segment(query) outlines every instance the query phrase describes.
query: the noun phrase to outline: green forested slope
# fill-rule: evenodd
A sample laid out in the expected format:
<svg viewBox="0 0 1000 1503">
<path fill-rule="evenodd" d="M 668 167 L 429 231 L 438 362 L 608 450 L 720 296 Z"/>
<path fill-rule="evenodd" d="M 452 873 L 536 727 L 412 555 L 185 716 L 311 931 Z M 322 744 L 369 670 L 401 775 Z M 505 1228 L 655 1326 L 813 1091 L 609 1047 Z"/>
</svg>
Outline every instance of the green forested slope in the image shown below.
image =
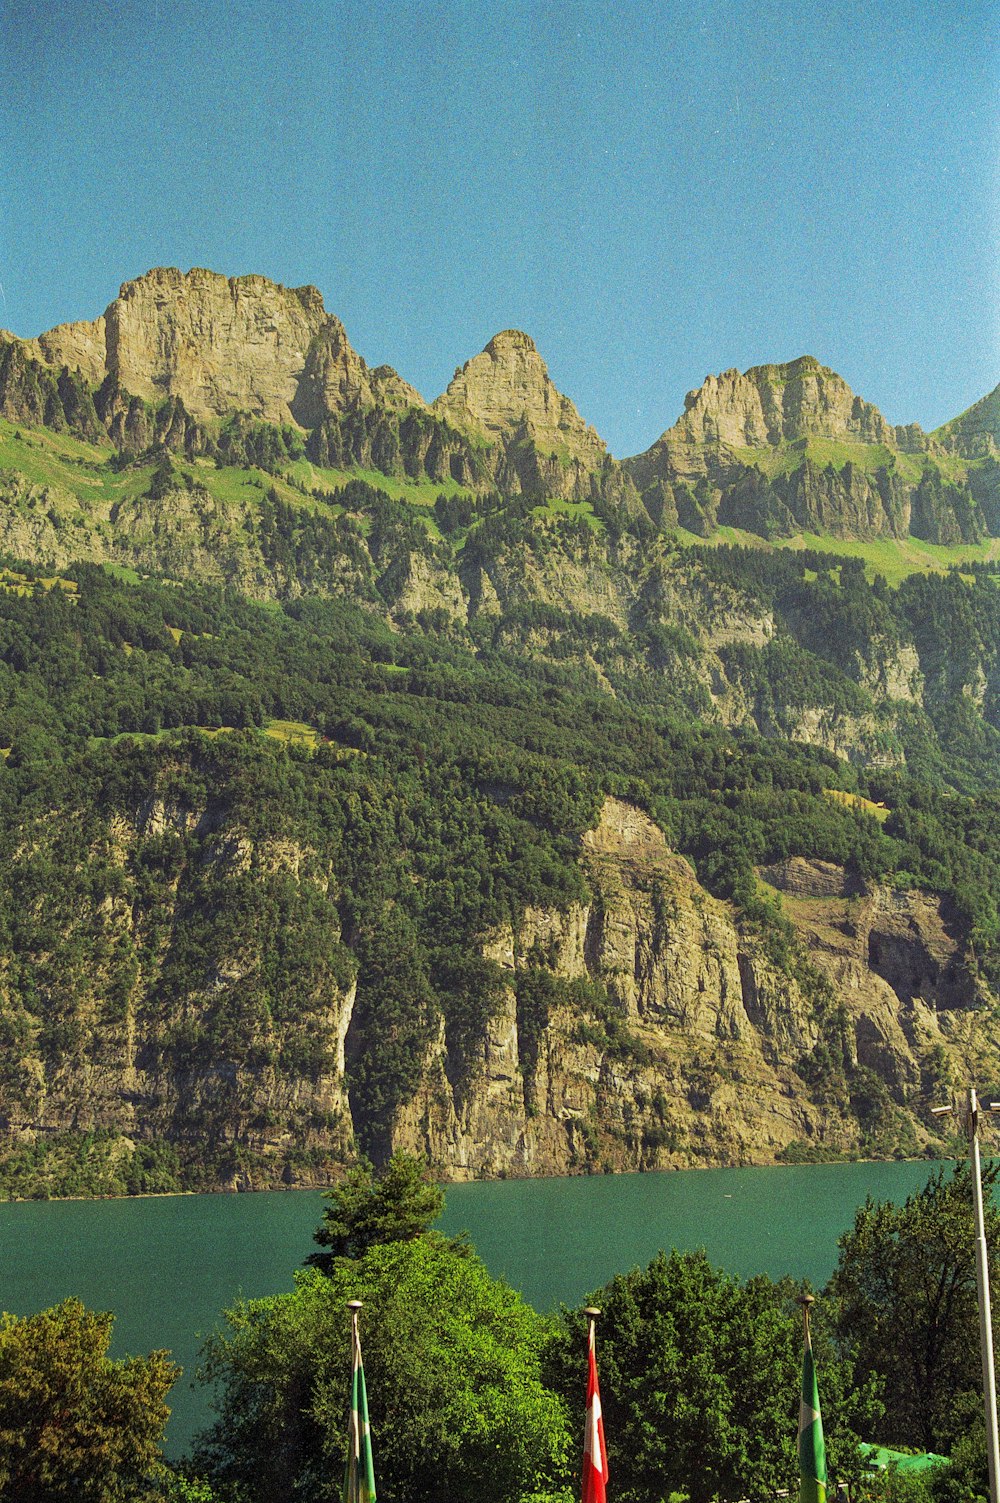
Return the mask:
<svg viewBox="0 0 1000 1503">
<path fill-rule="evenodd" d="M 797 966 L 795 941 L 760 896 L 753 867 L 797 854 L 846 865 L 860 876 L 923 884 L 948 896 L 980 973 L 991 983 L 1000 966 L 996 909 L 1000 846 L 990 721 L 970 707 L 964 742 L 936 731 L 964 700 L 960 648 L 992 662 L 999 605 L 993 583 L 931 578 L 892 598 L 846 566 L 813 580 L 802 556 L 713 553 L 697 559 L 706 580 L 739 579 L 742 595 L 809 622 L 809 629 L 730 656 L 734 671 L 774 712 L 807 694 L 850 709 L 863 690 L 841 665 L 877 632 L 904 637 L 911 616 L 923 623 L 928 668 L 947 641 L 956 678 L 899 733 L 921 775 L 854 768 L 825 751 L 693 719 L 705 690 L 656 692 L 664 667 L 697 653 L 678 629 L 634 635 L 547 608 L 523 609 L 472 634 L 445 622 L 394 632 L 379 613 L 342 602 L 296 600 L 276 612 L 212 589 L 117 579 L 95 566 L 76 566 L 54 584 L 8 571 L 0 603 L 2 741 L 4 1117 L 15 1134 L 42 1115 L 56 1134 L 45 1155 L 37 1146 L 12 1155 L 8 1188 L 27 1192 L 51 1171 L 55 1190 L 224 1183 L 246 1170 L 308 1176 L 350 1150 L 351 1125 L 369 1151 L 382 1151 L 393 1112 L 418 1086 L 424 1053 L 442 1018 L 455 1085 L 475 1072 L 499 977 L 478 946 L 485 934 L 529 905 L 562 905 L 583 894 L 576 844 L 609 791 L 649 810 L 712 891 L 735 901 L 747 927 L 762 922 L 779 964 Z M 351 1121 L 335 1084 L 337 1043 L 329 999 L 358 981 L 346 1072 Z M 127 1113 L 115 1070 L 136 1027 L 147 1038 Z M 884 825 L 824 790 L 855 789 L 890 806 Z M 618 692 L 602 687 L 582 658 L 606 662 Z M 851 1074 L 832 1021 L 830 1069 Z M 549 650 L 525 655 L 541 627 Z M 290 721 L 317 735 L 288 740 Z"/>
</svg>

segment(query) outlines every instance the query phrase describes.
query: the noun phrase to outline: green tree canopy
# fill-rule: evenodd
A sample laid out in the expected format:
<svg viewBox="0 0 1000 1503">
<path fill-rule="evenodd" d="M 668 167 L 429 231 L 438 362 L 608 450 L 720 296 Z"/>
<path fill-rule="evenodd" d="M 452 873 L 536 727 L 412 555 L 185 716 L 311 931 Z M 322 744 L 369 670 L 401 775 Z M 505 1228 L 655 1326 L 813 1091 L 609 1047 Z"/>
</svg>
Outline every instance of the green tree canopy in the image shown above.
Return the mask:
<svg viewBox="0 0 1000 1503">
<path fill-rule="evenodd" d="M 234 1487 L 240 1503 L 325 1503 L 338 1495 L 345 1451 L 350 1354 L 347 1298 L 363 1299 L 362 1332 L 379 1503 L 410 1503 L 421 1496 L 445 1503 L 507 1503 L 565 1482 L 570 1440 L 562 1402 L 543 1386 L 539 1369 L 544 1323 L 514 1291 L 492 1278 L 468 1248 L 432 1234 L 415 1240 L 371 1246 L 358 1260 L 335 1260 L 326 1276 L 311 1269 L 297 1274 L 295 1293 L 236 1304 L 227 1314 L 228 1328 L 208 1342 L 205 1375 L 221 1384 L 218 1422 L 202 1440 L 195 1462 L 218 1484 Z"/>
<path fill-rule="evenodd" d="M 963 1164 L 949 1178 L 942 1169 L 900 1206 L 870 1198 L 857 1211 L 854 1227 L 839 1240 L 840 1256 L 828 1290 L 836 1305 L 838 1333 L 861 1367 L 883 1377 L 887 1409 L 878 1433 L 870 1437 L 889 1445 L 908 1445 L 945 1454 L 968 1432 L 970 1417 L 978 1412 L 981 1372 L 970 1174 Z M 1000 1215 L 986 1196 L 987 1245 L 996 1249 L 1000 1235 Z M 983 1173 L 987 1186 L 996 1182 L 1000 1170 L 996 1165 Z"/>
<path fill-rule="evenodd" d="M 313 1239 L 326 1251 L 310 1254 L 305 1262 L 327 1273 L 332 1271 L 336 1258 L 358 1258 L 372 1247 L 394 1242 L 408 1242 L 426 1233 L 444 1210 L 444 1195 L 439 1186 L 428 1178 L 425 1167 L 419 1160 L 402 1152 L 396 1152 L 382 1170 L 376 1172 L 366 1160 L 349 1169 L 343 1180 L 324 1197 L 328 1203 Z"/>
<path fill-rule="evenodd" d="M 58 1306 L 21 1319 L 5 1313 L 0 1320 L 0 1498 L 15 1503 L 132 1503 L 160 1461 L 163 1430 L 169 1411 L 164 1398 L 181 1370 L 161 1351 L 117 1361 L 108 1358 L 114 1316 L 90 1311 L 77 1299 L 68 1299 Z"/>
<path fill-rule="evenodd" d="M 598 1330 L 598 1359 L 604 1419 L 615 1498 L 624 1503 L 659 1503 L 675 1491 L 698 1503 L 716 1499 L 771 1500 L 780 1488 L 796 1488 L 796 1441 L 802 1353 L 802 1324 L 795 1302 L 797 1286 L 758 1275 L 745 1283 L 710 1266 L 703 1251 L 688 1253 L 659 1253 L 647 1269 L 618 1276 L 590 1298 L 604 1311 Z M 843 1461 L 842 1475 L 856 1472 L 857 1433 L 850 1426 L 864 1423 L 878 1400 L 870 1388 L 856 1394 L 849 1366 L 835 1361 L 820 1340 L 816 1345 L 824 1423 L 831 1432 L 831 1466 Z M 549 1381 L 571 1402 L 582 1404 L 585 1347 L 581 1313 L 564 1311 L 560 1327 L 549 1343 L 544 1367 Z"/>
</svg>

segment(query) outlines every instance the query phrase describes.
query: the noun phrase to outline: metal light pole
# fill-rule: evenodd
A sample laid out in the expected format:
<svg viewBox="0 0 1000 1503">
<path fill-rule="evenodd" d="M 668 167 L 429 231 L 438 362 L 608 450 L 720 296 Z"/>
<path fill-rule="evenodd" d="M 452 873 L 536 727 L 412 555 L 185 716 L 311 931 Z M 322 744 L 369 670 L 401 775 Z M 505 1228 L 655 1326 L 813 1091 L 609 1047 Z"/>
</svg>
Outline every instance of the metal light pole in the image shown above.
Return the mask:
<svg viewBox="0 0 1000 1503">
<path fill-rule="evenodd" d="M 981 1112 L 1000 1109 L 1000 1102 L 990 1102 L 988 1106 L 979 1102 L 975 1089 L 969 1087 L 967 1107 L 962 1113 L 969 1138 L 974 1217 L 977 1284 L 990 1494 L 991 1503 L 1000 1503 L 1000 1444 L 998 1440 L 997 1402 L 990 1297 L 989 1268 L 985 1232 L 979 1144 L 979 1116 Z M 954 1106 L 932 1108 L 937 1116 L 956 1110 Z"/>
</svg>

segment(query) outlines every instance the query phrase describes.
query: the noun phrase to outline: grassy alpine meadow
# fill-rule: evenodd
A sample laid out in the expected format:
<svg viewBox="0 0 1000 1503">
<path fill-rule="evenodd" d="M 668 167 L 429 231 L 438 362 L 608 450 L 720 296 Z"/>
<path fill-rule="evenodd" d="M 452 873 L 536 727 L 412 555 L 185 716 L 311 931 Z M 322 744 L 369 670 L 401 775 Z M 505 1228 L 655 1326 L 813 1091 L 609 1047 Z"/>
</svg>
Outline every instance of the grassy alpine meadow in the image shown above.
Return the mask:
<svg viewBox="0 0 1000 1503">
<path fill-rule="evenodd" d="M 893 588 L 913 574 L 947 573 L 966 564 L 1000 562 L 1000 538 L 988 538 L 979 543 L 947 546 L 932 543 L 910 536 L 904 539 L 887 538 L 871 539 L 840 538 L 828 534 L 798 533 L 791 537 L 768 541 L 744 529 L 721 525 L 705 538 L 682 528 L 675 529 L 672 535 L 681 547 L 721 547 L 730 546 L 767 551 L 771 549 L 807 551 L 860 560 L 869 582 L 881 576 Z"/>
</svg>

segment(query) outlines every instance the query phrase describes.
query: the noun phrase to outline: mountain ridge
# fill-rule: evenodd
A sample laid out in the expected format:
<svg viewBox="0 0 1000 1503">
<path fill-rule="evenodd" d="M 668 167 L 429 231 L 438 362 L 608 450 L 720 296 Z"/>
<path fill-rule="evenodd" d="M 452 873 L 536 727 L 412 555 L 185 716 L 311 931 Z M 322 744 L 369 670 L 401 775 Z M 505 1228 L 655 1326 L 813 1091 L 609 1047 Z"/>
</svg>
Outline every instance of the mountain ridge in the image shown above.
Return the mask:
<svg viewBox="0 0 1000 1503">
<path fill-rule="evenodd" d="M 290 290 L 259 276 L 228 278 L 198 267 L 185 274 L 172 268 L 157 268 L 126 284 L 98 320 L 60 326 L 29 341 L 0 334 L 10 367 L 12 347 L 49 370 L 82 381 L 114 441 L 135 448 L 164 436 L 133 404 L 170 401 L 182 410 L 181 443 L 188 454 L 211 447 L 208 429 L 234 414 L 314 433 L 316 458 L 406 472 L 423 469 L 430 478 L 455 478 L 475 488 L 490 484 L 540 496 L 549 493 L 575 499 L 607 486 L 625 489 L 619 469 L 594 430 L 583 423 L 571 401 L 556 391 L 531 339 L 517 331 L 499 332 L 432 405 L 386 364 L 371 368 L 353 348 L 339 319 L 326 312 L 321 295 L 312 285 Z M 38 411 L 11 399 L 9 376 L 0 386 L 0 410 L 13 419 L 38 417 Z M 484 383 L 484 366 L 501 375 Z"/>
<path fill-rule="evenodd" d="M 281 331 L 261 323 L 254 332 L 273 334 L 294 372 L 296 357 L 304 360 L 311 339 L 328 328 L 343 345 L 350 364 L 386 383 L 394 376 L 400 384 L 395 397 L 419 408 L 435 407 L 459 416 L 464 406 L 455 386 L 461 375 L 495 357 L 506 346 L 537 357 L 543 380 L 549 380 L 533 337 L 519 330 L 503 330 L 492 336 L 482 351 L 459 366 L 447 390 L 429 402 L 389 366 L 369 367 L 350 345 L 341 320 L 326 310 L 322 294 L 311 283 L 292 289 L 254 272 L 231 277 L 197 266 L 184 273 L 173 267 L 157 267 L 121 284 L 118 295 L 97 319 L 61 324 L 32 338 L 22 338 L 0 329 L 0 340 L 14 341 L 46 364 L 80 371 L 89 383 L 98 387 L 110 373 L 144 399 L 170 391 L 170 368 L 150 373 L 142 368 L 130 338 L 138 315 L 162 312 L 170 300 L 193 303 L 190 329 L 180 331 L 180 342 L 196 333 L 212 338 L 206 312 L 230 302 L 236 324 L 253 332 L 246 308 L 261 302 L 263 315 L 282 310 L 301 315 L 302 326 L 288 330 L 309 336 L 282 348 Z M 891 425 L 874 406 L 852 392 L 843 379 L 812 356 L 803 355 L 784 363 L 764 363 L 742 372 L 735 368 L 706 377 L 702 385 L 686 393 L 682 415 L 659 436 L 680 439 L 682 427 L 710 405 L 706 397 L 732 382 L 759 390 L 769 380 L 802 385 L 818 375 L 855 407 L 855 429 L 864 441 L 911 443 L 917 450 L 955 428 L 985 403 L 997 400 L 997 390 L 928 435 L 917 424 Z M 239 404 L 240 392 L 221 392 L 224 404 L 208 404 L 214 417 L 233 410 L 247 410 L 266 420 L 280 422 L 292 416 L 290 401 L 283 404 L 269 391 L 257 409 Z M 570 398 L 550 389 L 568 417 L 567 430 L 580 427 L 595 439 L 603 456 L 608 447 L 591 426 L 582 422 Z M 758 432 L 742 436 L 746 446 L 775 439 L 760 403 Z M 195 417 L 205 416 L 208 409 L 191 392 L 177 391 Z M 487 406 L 476 426 L 487 431 L 504 431 Z M 179 351 L 161 339 L 159 353 L 168 366 Z M 360 384 L 356 377 L 348 393 L 353 398 Z M 257 338 L 258 351 L 267 351 L 267 341 Z M 736 442 L 735 436 L 727 432 L 725 441 Z M 703 431 L 699 437 L 719 437 Z M 508 414 L 516 422 L 520 412 Z"/>
</svg>

